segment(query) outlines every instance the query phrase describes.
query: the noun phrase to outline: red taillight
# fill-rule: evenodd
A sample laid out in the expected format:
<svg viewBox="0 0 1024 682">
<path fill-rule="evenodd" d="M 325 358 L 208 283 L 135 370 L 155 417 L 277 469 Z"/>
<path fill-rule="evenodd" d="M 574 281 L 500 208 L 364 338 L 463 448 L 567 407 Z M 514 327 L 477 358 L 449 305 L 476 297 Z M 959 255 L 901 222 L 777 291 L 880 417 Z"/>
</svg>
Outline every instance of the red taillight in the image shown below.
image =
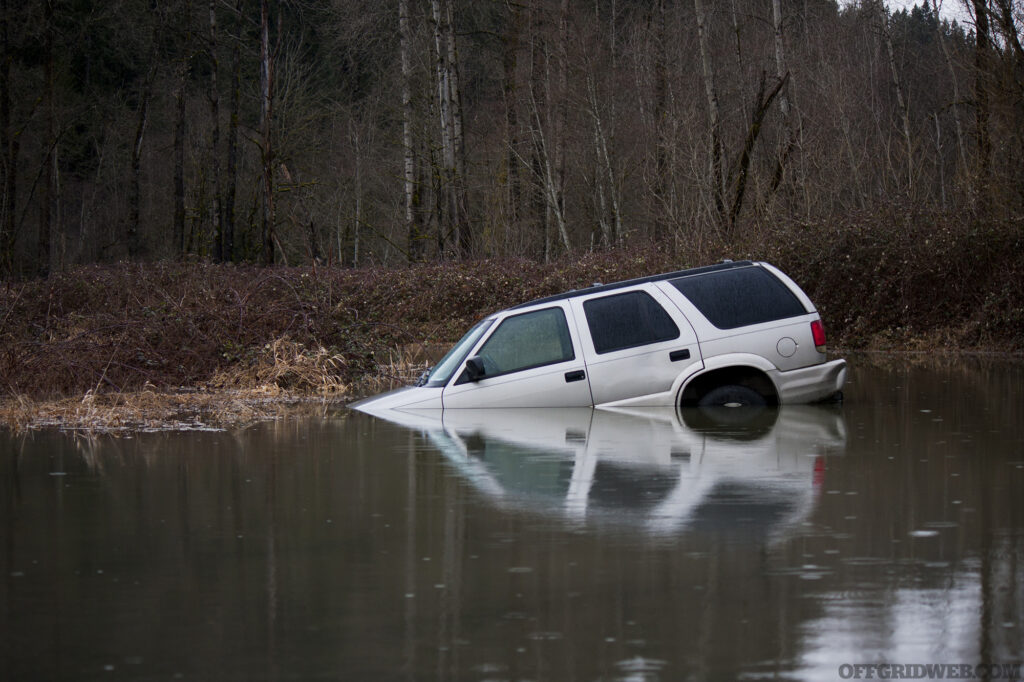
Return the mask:
<svg viewBox="0 0 1024 682">
<path fill-rule="evenodd" d="M 820 320 L 815 320 L 811 322 L 812 336 L 817 352 L 825 352 L 826 348 L 826 337 L 823 325 Z"/>
</svg>

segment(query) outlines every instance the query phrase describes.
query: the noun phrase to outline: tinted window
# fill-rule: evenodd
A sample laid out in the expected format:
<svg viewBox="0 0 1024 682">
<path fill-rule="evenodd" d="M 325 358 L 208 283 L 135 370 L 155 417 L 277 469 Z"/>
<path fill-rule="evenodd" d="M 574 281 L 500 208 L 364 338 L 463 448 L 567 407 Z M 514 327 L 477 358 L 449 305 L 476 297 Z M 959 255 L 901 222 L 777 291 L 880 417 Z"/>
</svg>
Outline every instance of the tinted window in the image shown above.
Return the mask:
<svg viewBox="0 0 1024 682">
<path fill-rule="evenodd" d="M 484 359 L 487 377 L 575 359 L 571 340 L 563 309 L 555 307 L 509 317 L 503 320 L 491 336 L 480 349 L 478 355 Z"/>
<path fill-rule="evenodd" d="M 675 339 L 679 336 L 679 330 L 667 312 L 646 292 L 635 291 L 626 293 L 588 300 L 583 305 L 595 350 L 599 354 Z"/>
<path fill-rule="evenodd" d="M 786 286 L 770 273 L 761 267 L 747 267 L 704 274 L 671 280 L 671 284 L 689 299 L 712 324 L 721 329 L 729 329 L 807 314 L 800 301 Z"/>
</svg>

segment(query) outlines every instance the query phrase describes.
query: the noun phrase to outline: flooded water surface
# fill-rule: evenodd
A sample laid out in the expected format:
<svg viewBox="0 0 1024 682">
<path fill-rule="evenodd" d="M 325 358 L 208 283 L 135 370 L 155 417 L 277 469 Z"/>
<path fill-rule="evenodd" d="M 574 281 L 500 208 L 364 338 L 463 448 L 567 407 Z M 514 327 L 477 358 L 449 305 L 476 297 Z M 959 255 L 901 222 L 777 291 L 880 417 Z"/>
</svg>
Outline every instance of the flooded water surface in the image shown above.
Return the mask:
<svg viewBox="0 0 1024 682">
<path fill-rule="evenodd" d="M 755 413 L 646 410 L 533 410 L 421 412 L 383 419 L 341 409 L 322 417 L 258 425 L 238 432 L 154 433 L 89 439 L 56 432 L 0 437 L 0 569 L 0 678 L 7 680 L 500 680 L 859 679 L 898 669 L 922 679 L 980 674 L 1006 680 L 1024 655 L 1024 364 L 1009 359 L 911 363 L 905 359 L 854 358 L 843 406 L 789 407 Z"/>
</svg>

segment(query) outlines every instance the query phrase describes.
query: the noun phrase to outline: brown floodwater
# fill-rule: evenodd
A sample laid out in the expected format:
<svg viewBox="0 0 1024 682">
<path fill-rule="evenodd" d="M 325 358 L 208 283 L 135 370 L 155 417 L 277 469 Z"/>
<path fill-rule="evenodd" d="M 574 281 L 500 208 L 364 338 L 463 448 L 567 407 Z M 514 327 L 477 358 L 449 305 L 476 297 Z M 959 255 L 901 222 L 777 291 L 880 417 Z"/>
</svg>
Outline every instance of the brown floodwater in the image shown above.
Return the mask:
<svg viewBox="0 0 1024 682">
<path fill-rule="evenodd" d="M 938 360 L 855 356 L 843 406 L 786 408 L 755 413 L 577 410 L 454 411 L 400 416 L 399 423 L 344 410 L 316 418 L 266 423 L 235 432 L 142 433 L 131 437 L 82 437 L 54 431 L 0 436 L 0 680 L 502 680 L 861 679 L 887 671 L 936 677 L 934 664 L 1005 680 L 1024 655 L 1024 362 L 1005 358 Z"/>
</svg>

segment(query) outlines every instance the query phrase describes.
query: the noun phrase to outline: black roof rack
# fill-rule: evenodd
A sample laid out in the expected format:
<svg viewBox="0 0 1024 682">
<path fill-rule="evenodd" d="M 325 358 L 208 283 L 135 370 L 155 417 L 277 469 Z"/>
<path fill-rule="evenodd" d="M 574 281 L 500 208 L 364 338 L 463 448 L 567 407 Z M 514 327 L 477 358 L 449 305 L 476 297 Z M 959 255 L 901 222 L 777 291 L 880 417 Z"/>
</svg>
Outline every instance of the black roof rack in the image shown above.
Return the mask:
<svg viewBox="0 0 1024 682">
<path fill-rule="evenodd" d="M 514 310 L 526 307 L 609 291 L 645 283 L 679 278 L 703 274 L 711 272 L 753 266 L 753 262 L 748 260 L 740 261 L 727 261 L 718 264 L 688 269 L 633 279 L 607 284 L 597 285 L 568 291 L 563 293 L 537 299 L 514 306 L 508 310 Z"/>
</svg>

